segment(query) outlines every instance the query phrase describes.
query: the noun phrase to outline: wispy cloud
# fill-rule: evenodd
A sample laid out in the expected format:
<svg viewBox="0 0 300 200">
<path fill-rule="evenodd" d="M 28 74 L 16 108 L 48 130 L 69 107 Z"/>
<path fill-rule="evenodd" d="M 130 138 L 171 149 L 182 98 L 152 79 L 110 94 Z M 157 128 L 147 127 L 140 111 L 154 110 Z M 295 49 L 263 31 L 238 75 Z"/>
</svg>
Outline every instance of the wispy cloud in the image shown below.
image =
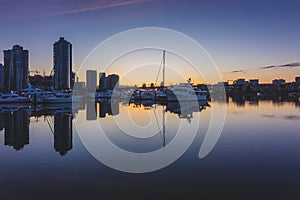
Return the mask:
<svg viewBox="0 0 300 200">
<path fill-rule="evenodd" d="M 270 66 L 261 67 L 261 69 L 269 69 L 278 67 L 279 66 L 272 65 Z"/>
<path fill-rule="evenodd" d="M 64 10 L 56 12 L 50 14 L 48 15 L 54 16 L 68 14 L 74 14 L 76 13 L 87 12 L 102 9 L 115 7 L 128 5 L 133 4 L 141 3 L 146 2 L 151 0 L 124 0 L 118 1 L 112 0 L 114 1 L 101 1 L 90 5 L 86 5 L 81 7 L 69 9 Z"/>
<path fill-rule="evenodd" d="M 295 63 L 291 63 L 280 65 L 273 65 L 269 66 L 261 67 L 261 69 L 265 69 L 280 68 L 289 68 L 300 67 L 300 62 L 293 62 Z"/>
<path fill-rule="evenodd" d="M 38 0 L 26 0 L 28 1 L 20 0 L 0 0 L 0 20 L 7 18 L 7 15 L 11 17 L 8 19 L 26 19 L 53 16 L 72 14 L 87 12 L 103 9 L 123 6 L 137 4 L 147 2 L 152 0 L 83 0 L 42 0 L 44 1 Z"/>
<path fill-rule="evenodd" d="M 282 67 L 299 67 L 300 65 L 300 63 L 298 62 L 294 62 L 296 63 L 291 63 L 280 66 Z"/>
<path fill-rule="evenodd" d="M 225 72 L 226 73 L 241 73 L 245 74 L 246 72 L 247 71 L 251 69 L 236 69 L 238 70 L 234 70 Z"/>
<path fill-rule="evenodd" d="M 293 68 L 300 67 L 300 62 L 291 62 L 293 63 L 289 63 L 280 65 L 272 65 L 256 68 L 248 69 L 250 68 L 246 69 L 241 69 L 225 72 L 228 73 L 241 73 L 246 74 L 248 71 L 253 70 L 264 70 L 268 69 L 285 68 Z"/>
<path fill-rule="evenodd" d="M 231 73 L 241 73 L 246 71 L 244 70 L 233 70 L 235 71 L 231 71 Z"/>
</svg>

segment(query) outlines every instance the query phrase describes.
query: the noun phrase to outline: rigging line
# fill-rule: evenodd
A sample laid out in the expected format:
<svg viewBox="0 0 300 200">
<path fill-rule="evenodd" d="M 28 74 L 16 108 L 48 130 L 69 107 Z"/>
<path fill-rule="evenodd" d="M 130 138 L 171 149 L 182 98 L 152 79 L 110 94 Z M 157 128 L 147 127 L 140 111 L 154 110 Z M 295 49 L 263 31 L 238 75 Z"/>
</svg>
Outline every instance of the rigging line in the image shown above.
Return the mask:
<svg viewBox="0 0 300 200">
<path fill-rule="evenodd" d="M 45 118 L 52 133 L 54 136 L 54 131 L 51 125 L 50 121 L 47 116 Z"/>
<path fill-rule="evenodd" d="M 163 59 L 162 57 L 160 64 L 160 66 L 156 79 L 155 84 L 156 86 L 160 73 L 160 72 L 163 66 L 162 67 Z"/>
</svg>

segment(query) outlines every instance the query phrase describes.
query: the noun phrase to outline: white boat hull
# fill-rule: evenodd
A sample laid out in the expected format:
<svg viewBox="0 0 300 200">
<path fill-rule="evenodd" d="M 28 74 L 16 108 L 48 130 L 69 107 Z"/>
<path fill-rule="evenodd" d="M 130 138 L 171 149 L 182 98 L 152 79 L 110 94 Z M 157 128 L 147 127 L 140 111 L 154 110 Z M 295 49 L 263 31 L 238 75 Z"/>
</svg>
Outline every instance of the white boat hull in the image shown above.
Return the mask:
<svg viewBox="0 0 300 200">
<path fill-rule="evenodd" d="M 172 94 L 167 94 L 167 101 L 175 102 L 176 101 L 207 101 L 207 99 L 206 95 L 193 95 L 181 96 L 177 95 L 177 97 L 175 94 L 171 93 Z"/>
</svg>

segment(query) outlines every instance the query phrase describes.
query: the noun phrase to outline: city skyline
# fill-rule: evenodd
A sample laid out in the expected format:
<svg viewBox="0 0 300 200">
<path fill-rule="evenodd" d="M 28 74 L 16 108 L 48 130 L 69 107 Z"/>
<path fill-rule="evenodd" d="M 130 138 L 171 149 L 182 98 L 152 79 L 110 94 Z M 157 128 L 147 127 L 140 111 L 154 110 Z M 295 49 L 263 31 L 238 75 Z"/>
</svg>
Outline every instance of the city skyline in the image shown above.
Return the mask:
<svg viewBox="0 0 300 200">
<path fill-rule="evenodd" d="M 263 2 L 255 1 L 248 3 L 236 1 L 223 2 L 219 1 L 182 1 L 178 0 L 161 2 L 156 0 L 98 1 L 89 0 L 83 4 L 78 1 L 64 1 L 56 2 L 44 1 L 42 5 L 36 1 L 32 0 L 26 2 L 18 1 L 12 6 L 10 1 L 2 2 L 1 17 L 0 22 L 5 25 L 0 38 L 1 49 L 7 49 L 16 44 L 20 44 L 30 51 L 30 70 L 36 70 L 50 72 L 53 67 L 51 45 L 56 38 L 64 36 L 74 45 L 73 59 L 74 63 L 73 68 L 75 73 L 89 52 L 99 43 L 114 34 L 133 28 L 150 26 L 170 28 L 181 32 L 191 37 L 205 47 L 220 69 L 224 81 L 240 78 L 252 79 L 257 78 L 266 83 L 270 82 L 275 78 L 281 78 L 291 81 L 300 74 L 299 57 L 299 50 L 300 46 L 297 33 L 299 29 L 299 14 L 296 9 L 299 3 L 294 1 L 282 2 L 267 1 Z M 27 30 L 21 34 L 15 28 Z M 79 74 L 81 80 L 85 80 L 85 74 Z M 5 18 L 8 13 L 14 17 L 9 19 Z M 20 11 L 20 15 L 13 14 Z M 1 56 L 0 63 L 4 63 Z M 91 68 L 98 66 L 85 66 Z M 19 9 L 23 7 L 27 9 Z"/>
<path fill-rule="evenodd" d="M 66 80 L 64 84 L 74 85 L 75 76 L 72 81 L 72 76 L 74 76 L 72 70 L 72 44 L 66 40 L 61 36 L 58 41 L 54 43 L 53 48 L 53 57 L 54 61 L 53 62 L 54 65 L 50 73 L 51 76 L 52 72 L 55 78 L 55 60 L 60 60 L 54 57 L 59 57 L 69 59 L 67 63 L 64 62 L 60 59 L 62 63 L 69 65 L 61 68 L 70 69 L 69 75 L 67 75 L 70 80 Z M 292 79 L 286 80 L 284 76 L 275 77 L 277 76 L 272 77 L 267 81 L 263 81 L 258 78 L 245 78 L 245 76 L 235 76 L 238 78 L 232 79 L 227 80 L 223 79 L 224 82 L 234 83 L 234 81 L 241 79 L 255 80 L 259 80 L 259 83 L 271 83 L 275 80 L 280 80 L 282 79 L 288 82 L 296 82 L 296 80 L 300 75 L 294 74 L 296 75 L 291 74 Z M 259 68 L 264 70 L 269 69 L 292 68 L 296 68 L 300 66 L 300 63 L 294 62 L 296 63 L 292 63 L 280 65 L 271 65 Z M 139 86 L 145 83 L 150 85 L 150 83 L 154 83 L 154 81 L 143 81 L 131 82 L 131 84 L 128 84 L 128 82 L 121 82 L 121 85 L 138 85 Z M 80 82 L 83 82 L 88 83 L 87 77 L 87 72 L 92 71 L 97 74 L 98 70 L 90 68 L 85 71 L 86 72 L 86 76 L 82 77 L 81 78 Z M 55 49 L 59 49 L 55 46 L 60 46 L 60 48 L 64 48 L 69 50 L 65 55 L 61 55 L 62 51 L 59 53 L 55 53 Z M 215 84 L 218 82 L 212 83 L 206 83 L 202 80 L 200 81 L 196 79 L 195 84 Z M 232 73 L 241 73 L 250 69 L 232 71 Z M 28 68 L 28 77 L 30 76 L 30 72 L 41 73 L 37 70 L 33 71 Z M 20 48 L 23 49 L 22 46 L 15 44 L 12 49 Z M 107 73 L 104 71 L 100 71 L 99 78 L 95 80 L 100 82 L 100 77 L 102 73 Z M 180 82 L 175 82 L 169 81 L 169 85 L 176 84 Z M 4 71 L 4 66 L 0 62 L 0 66 Z M 161 67 L 157 64 L 150 63 L 150 65 L 158 65 L 155 67 Z M 161 83 L 156 81 L 155 85 L 159 85 Z M 55 82 L 57 82 L 54 77 L 54 85 L 56 89 Z M 29 50 L 25 50 L 29 56 Z M 80 77 L 75 72 L 76 77 Z M 71 87 L 69 86 L 64 89 L 68 89 Z M 2 52 L 7 52 L 7 49 Z M 115 73 L 110 73 L 113 74 Z"/>
</svg>

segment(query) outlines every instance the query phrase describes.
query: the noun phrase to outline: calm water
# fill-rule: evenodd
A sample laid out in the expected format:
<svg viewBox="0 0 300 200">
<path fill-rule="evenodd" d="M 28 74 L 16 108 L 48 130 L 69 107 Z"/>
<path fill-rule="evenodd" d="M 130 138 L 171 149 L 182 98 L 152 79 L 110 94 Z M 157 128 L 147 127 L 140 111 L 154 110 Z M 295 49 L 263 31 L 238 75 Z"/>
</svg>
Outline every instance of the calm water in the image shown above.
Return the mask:
<svg viewBox="0 0 300 200">
<path fill-rule="evenodd" d="M 90 102 L 83 104 L 74 105 L 73 109 L 67 105 L 42 106 L 38 108 L 13 105 L 0 105 L 0 168 L 1 174 L 0 183 L 1 199 L 144 199 L 222 199 L 226 198 L 251 199 L 267 198 L 278 199 L 299 199 L 300 177 L 300 108 L 299 103 L 266 101 L 242 102 L 237 103 L 230 100 L 227 105 L 226 120 L 221 136 L 206 157 L 200 159 L 198 155 L 211 119 L 212 109 L 225 105 L 218 103 L 209 103 L 212 105 L 199 108 L 182 105 L 182 110 L 177 104 L 161 105 L 153 105 L 147 102 L 141 105 L 127 104 L 120 102 L 103 102 L 96 104 Z M 97 141 L 97 135 L 90 134 L 99 130 L 99 125 L 111 142 L 124 150 L 137 153 L 145 153 L 165 148 L 175 137 L 179 127 L 183 127 L 183 132 L 188 135 L 197 130 L 197 135 L 188 149 L 180 158 L 170 165 L 162 169 L 148 173 L 135 174 L 122 172 L 113 169 L 103 164 L 93 157 L 81 141 L 83 137 L 87 136 L 100 145 L 102 141 Z M 81 123 L 86 125 L 85 131 L 78 133 L 77 128 Z M 128 120 L 137 126 L 137 129 L 131 126 Z M 165 132 L 160 131 L 165 125 Z M 113 155 L 104 155 L 108 157 Z"/>
</svg>

